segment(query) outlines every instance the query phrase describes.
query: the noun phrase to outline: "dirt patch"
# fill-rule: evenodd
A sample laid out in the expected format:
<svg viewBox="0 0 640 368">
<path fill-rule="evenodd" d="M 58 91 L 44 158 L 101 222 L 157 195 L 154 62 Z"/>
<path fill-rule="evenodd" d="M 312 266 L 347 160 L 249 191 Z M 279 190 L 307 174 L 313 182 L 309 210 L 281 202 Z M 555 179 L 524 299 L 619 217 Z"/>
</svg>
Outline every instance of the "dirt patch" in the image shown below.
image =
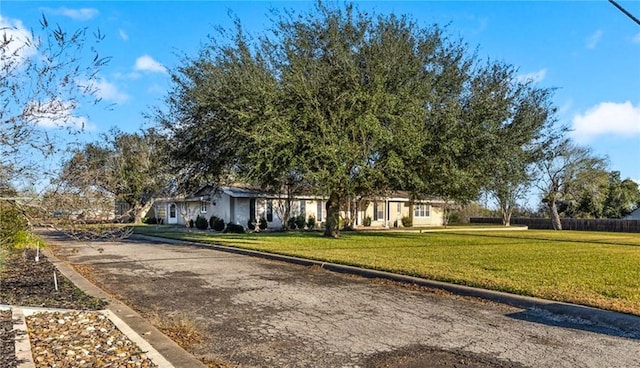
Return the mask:
<svg viewBox="0 0 640 368">
<path fill-rule="evenodd" d="M 370 357 L 365 364 L 366 367 L 377 368 L 486 368 L 525 368 L 520 364 L 505 360 L 500 360 L 492 356 L 456 350 L 446 350 L 432 347 L 416 346 L 411 346 L 404 349 L 391 352 L 380 353 Z"/>
<path fill-rule="evenodd" d="M 0 367 L 12 368 L 17 366 L 17 362 L 15 358 L 15 342 L 14 344 L 15 331 L 13 330 L 12 315 L 11 311 L 0 311 Z"/>
<path fill-rule="evenodd" d="M 34 250 L 26 250 L 22 252 L 17 252 L 8 256 L 0 274 L 0 304 L 5 304 L 22 306 L 75 309 L 94 310 L 100 310 L 107 304 L 103 301 L 87 295 L 79 289 L 65 277 L 41 254 L 38 262 L 34 261 L 36 254 Z M 56 291 L 56 280 L 58 289 Z"/>
</svg>

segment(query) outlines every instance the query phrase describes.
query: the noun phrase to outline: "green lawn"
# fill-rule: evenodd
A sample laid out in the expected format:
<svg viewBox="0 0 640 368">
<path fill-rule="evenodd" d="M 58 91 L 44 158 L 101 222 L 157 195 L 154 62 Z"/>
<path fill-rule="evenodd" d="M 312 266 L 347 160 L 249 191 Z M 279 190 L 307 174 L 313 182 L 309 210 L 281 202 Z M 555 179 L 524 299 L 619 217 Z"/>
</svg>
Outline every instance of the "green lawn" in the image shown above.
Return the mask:
<svg viewBox="0 0 640 368">
<path fill-rule="evenodd" d="M 316 233 L 212 234 L 196 232 L 187 233 L 162 227 L 149 226 L 135 229 L 140 233 L 239 247 L 388 271 L 431 279 L 592 306 L 640 315 L 640 234 L 565 231 L 559 232 L 531 230 L 525 231 L 457 232 L 453 230 L 445 232 L 420 233 L 364 232 L 342 233 L 341 239 L 327 239 Z"/>
</svg>

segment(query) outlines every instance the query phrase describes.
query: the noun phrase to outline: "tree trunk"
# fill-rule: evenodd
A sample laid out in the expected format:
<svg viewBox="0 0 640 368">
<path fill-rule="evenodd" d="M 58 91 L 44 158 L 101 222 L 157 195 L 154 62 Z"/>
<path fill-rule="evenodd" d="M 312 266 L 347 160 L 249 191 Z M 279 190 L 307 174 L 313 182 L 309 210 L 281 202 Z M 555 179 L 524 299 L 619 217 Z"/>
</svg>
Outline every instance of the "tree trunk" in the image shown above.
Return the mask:
<svg viewBox="0 0 640 368">
<path fill-rule="evenodd" d="M 133 206 L 134 223 L 138 224 L 142 223 L 142 219 L 152 207 L 154 203 L 154 200 L 152 199 L 142 206 L 138 205 Z"/>
<path fill-rule="evenodd" d="M 562 226 L 560 218 L 558 212 L 556 204 L 557 203 L 553 200 L 548 202 L 548 206 L 549 208 L 552 225 L 554 230 L 562 230 Z"/>
<path fill-rule="evenodd" d="M 510 226 L 510 222 L 513 210 L 511 206 L 503 206 L 505 205 L 501 206 L 502 220 L 504 226 L 508 227 Z"/>
<path fill-rule="evenodd" d="M 339 236 L 338 222 L 339 212 L 339 198 L 336 192 L 332 192 L 326 204 L 326 209 L 327 217 L 326 221 L 325 226 L 324 236 L 336 238 L 340 237 Z"/>
</svg>

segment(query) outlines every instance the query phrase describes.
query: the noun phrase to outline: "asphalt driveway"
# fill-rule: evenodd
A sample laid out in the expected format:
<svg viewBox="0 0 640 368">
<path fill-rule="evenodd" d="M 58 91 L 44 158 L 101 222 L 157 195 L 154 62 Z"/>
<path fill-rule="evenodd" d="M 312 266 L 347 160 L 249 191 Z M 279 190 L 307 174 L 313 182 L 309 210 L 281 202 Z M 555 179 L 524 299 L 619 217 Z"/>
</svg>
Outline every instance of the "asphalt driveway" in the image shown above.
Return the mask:
<svg viewBox="0 0 640 368">
<path fill-rule="evenodd" d="M 492 367 L 640 367 L 640 332 L 619 331 L 614 328 L 593 326 L 589 322 L 540 310 L 525 310 L 484 301 L 329 272 L 325 270 L 190 246 L 165 244 L 131 240 L 119 242 L 59 242 L 58 254 L 72 264 L 90 266 L 93 278 L 105 289 L 144 314 L 179 315 L 192 321 L 206 336 L 205 341 L 189 350 L 196 356 L 218 358 L 245 367 L 425 367 L 437 366 Z"/>
</svg>

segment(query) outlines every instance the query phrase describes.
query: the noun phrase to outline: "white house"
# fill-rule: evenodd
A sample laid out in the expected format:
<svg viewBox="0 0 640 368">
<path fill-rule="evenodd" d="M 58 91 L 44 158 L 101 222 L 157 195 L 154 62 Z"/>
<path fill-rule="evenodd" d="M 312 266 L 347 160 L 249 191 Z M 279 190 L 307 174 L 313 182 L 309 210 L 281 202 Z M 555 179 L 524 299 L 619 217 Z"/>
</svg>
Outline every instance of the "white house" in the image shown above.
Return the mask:
<svg viewBox="0 0 640 368">
<path fill-rule="evenodd" d="M 148 216 L 154 215 L 166 224 L 184 224 L 200 215 L 208 219 L 214 216 L 221 218 L 226 223 L 232 222 L 247 227 L 250 219 L 259 219 L 264 217 L 267 221 L 268 228 L 278 229 L 282 227 L 282 216 L 286 197 L 263 192 L 259 190 L 239 187 L 220 187 L 217 191 L 213 185 L 209 184 L 203 186 L 194 193 L 185 197 L 165 198 L 156 199 L 152 212 Z M 389 196 L 367 199 L 357 211 L 355 218 L 355 226 L 363 226 L 367 217 L 371 218 L 371 227 L 401 227 L 404 215 L 413 219 L 413 226 L 441 226 L 443 222 L 443 201 L 435 197 L 418 201 L 411 201 L 407 193 L 397 192 Z M 291 204 L 291 216 L 303 215 L 307 220 L 311 215 L 315 218 L 318 227 L 322 227 L 326 217 L 326 198 L 312 195 L 295 195 Z M 351 217 L 350 213 L 343 211 L 343 216 Z"/>
</svg>

